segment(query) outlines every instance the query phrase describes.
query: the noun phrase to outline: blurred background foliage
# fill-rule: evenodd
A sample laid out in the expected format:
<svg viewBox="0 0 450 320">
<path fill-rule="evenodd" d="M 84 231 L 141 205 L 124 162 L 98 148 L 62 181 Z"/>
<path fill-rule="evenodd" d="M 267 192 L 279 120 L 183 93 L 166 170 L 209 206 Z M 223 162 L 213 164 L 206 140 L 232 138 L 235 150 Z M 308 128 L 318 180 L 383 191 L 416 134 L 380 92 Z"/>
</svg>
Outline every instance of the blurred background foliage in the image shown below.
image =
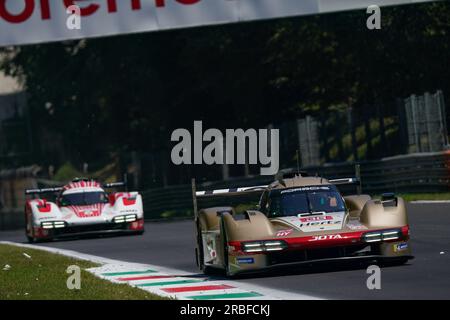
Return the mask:
<svg viewBox="0 0 450 320">
<path fill-rule="evenodd" d="M 149 33 L 0 49 L 6 56 L 0 63 L 0 69 L 20 79 L 27 92 L 34 138 L 33 154 L 15 165 L 34 163 L 61 166 L 66 163 L 109 163 L 114 155 L 132 152 L 151 152 L 171 149 L 170 134 L 176 128 L 192 128 L 193 120 L 203 120 L 204 127 L 225 128 L 258 128 L 308 115 L 324 119 L 338 127 L 342 120 L 329 116 L 352 104 L 356 116 L 364 117 L 375 104 L 381 109 L 387 128 L 397 99 L 417 93 L 442 89 L 446 95 L 450 92 L 450 6 L 448 2 L 391 7 L 382 10 L 382 30 L 369 31 L 366 27 L 367 15 L 364 10 L 306 17 L 155 33 Z M 366 149 L 364 126 L 356 127 L 356 140 L 360 142 L 357 152 L 363 160 L 379 157 L 384 146 L 378 141 L 396 134 L 392 130 L 382 137 L 376 134 L 380 122 L 375 118 L 367 122 L 373 131 L 371 150 Z M 351 136 L 329 131 L 325 141 L 329 151 L 327 161 L 351 161 L 353 156 L 344 154 L 338 149 L 349 145 Z M 56 173 L 64 177 L 74 175 L 78 169 L 64 166 Z"/>
</svg>

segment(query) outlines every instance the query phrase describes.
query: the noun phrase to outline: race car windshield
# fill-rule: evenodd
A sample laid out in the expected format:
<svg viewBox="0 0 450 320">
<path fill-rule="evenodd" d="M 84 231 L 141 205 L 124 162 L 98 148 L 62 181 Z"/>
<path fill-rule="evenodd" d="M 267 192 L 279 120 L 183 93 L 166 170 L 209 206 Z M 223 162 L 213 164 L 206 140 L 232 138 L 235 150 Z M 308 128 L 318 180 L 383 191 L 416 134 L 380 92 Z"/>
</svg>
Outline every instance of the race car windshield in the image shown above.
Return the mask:
<svg viewBox="0 0 450 320">
<path fill-rule="evenodd" d="M 329 190 L 305 190 L 282 192 L 276 192 L 271 195 L 269 205 L 269 216 L 272 217 L 295 216 L 301 214 L 311 214 L 321 212 L 329 213 L 334 212 L 340 212 L 345 211 L 345 205 L 340 194 L 336 191 L 331 189 Z"/>
<path fill-rule="evenodd" d="M 89 205 L 101 203 L 108 203 L 108 198 L 106 192 L 83 192 L 81 193 L 76 193 L 64 195 L 61 198 L 60 202 L 61 206 L 67 206 L 76 205 L 80 206 L 85 205 Z"/>
</svg>

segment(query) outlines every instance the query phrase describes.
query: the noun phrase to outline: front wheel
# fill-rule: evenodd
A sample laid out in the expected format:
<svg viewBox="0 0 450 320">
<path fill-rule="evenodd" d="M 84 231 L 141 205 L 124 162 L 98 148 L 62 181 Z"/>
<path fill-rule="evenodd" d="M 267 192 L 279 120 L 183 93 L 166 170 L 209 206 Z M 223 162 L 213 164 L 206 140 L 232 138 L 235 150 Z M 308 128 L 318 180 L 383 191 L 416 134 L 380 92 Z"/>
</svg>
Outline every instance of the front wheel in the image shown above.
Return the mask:
<svg viewBox="0 0 450 320">
<path fill-rule="evenodd" d="M 197 265 L 202 272 L 206 275 L 208 275 L 209 271 L 210 271 L 208 267 L 205 266 L 204 259 L 203 243 L 202 232 L 200 224 L 198 220 L 197 220 L 196 224 L 197 240 L 197 247 L 195 250 L 196 259 Z"/>
<path fill-rule="evenodd" d="M 34 232 L 33 225 L 32 221 L 29 221 L 30 217 L 25 212 L 25 234 L 28 242 L 32 244 L 32 243 L 36 243 L 36 239 L 34 236 Z"/>
<path fill-rule="evenodd" d="M 222 222 L 221 233 L 222 231 L 223 247 L 223 264 L 226 276 L 231 278 L 232 277 L 235 275 L 230 271 L 229 257 L 228 240 L 226 232 Z"/>
</svg>

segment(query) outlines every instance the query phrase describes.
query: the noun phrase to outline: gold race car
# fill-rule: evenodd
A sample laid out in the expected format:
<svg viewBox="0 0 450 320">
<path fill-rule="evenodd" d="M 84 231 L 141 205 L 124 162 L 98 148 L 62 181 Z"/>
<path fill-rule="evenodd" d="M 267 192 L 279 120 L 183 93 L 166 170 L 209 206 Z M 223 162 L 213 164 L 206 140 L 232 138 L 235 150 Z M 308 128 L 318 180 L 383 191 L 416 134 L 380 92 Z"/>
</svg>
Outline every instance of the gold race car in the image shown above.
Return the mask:
<svg viewBox="0 0 450 320">
<path fill-rule="evenodd" d="M 358 194 L 343 197 L 336 185 L 358 183 L 358 178 L 328 180 L 320 177 L 310 177 L 303 174 L 291 174 L 280 177 L 268 186 L 261 186 L 197 192 L 193 181 L 193 191 L 195 218 L 197 234 L 196 261 L 205 274 L 214 269 L 222 269 L 230 276 L 248 272 L 261 271 L 281 266 L 294 266 L 319 262 L 364 259 L 371 261 L 385 261 L 396 264 L 402 264 L 413 258 L 409 243 L 410 233 L 404 200 L 392 194 L 384 194 L 381 199 L 373 199 L 367 195 Z M 256 192 L 262 193 L 257 210 L 249 210 L 238 216 L 233 207 L 216 207 L 197 210 L 197 198 L 242 195 Z"/>
</svg>

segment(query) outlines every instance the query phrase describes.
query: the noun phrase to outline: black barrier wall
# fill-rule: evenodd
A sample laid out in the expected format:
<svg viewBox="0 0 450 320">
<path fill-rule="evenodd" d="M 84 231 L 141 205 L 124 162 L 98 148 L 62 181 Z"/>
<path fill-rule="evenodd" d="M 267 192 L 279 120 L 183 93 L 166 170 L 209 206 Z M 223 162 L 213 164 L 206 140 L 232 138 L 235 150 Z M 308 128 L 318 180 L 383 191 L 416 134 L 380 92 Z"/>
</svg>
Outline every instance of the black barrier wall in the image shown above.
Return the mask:
<svg viewBox="0 0 450 320">
<path fill-rule="evenodd" d="M 407 193 L 429 193 L 448 192 L 450 188 L 450 151 L 414 154 L 387 158 L 377 161 L 360 162 L 363 192 L 373 195 L 379 195 L 384 192 Z M 147 219 L 158 219 L 192 215 L 192 193 L 190 184 L 171 187 L 145 190 L 143 196 L 145 211 Z M 353 177 L 355 173 L 355 163 L 343 163 L 326 165 L 318 167 L 308 167 L 300 169 L 311 175 L 317 175 L 329 178 L 336 178 Z M 273 181 L 273 176 L 259 176 L 255 177 L 232 179 L 227 181 L 209 182 L 197 185 L 197 190 L 207 190 L 234 187 L 242 187 L 267 184 Z M 224 198 L 209 199 L 200 203 L 200 207 L 206 207 L 220 205 L 230 205 L 235 206 L 242 203 L 257 204 L 258 196 L 246 196 L 234 199 Z M 348 194 L 356 192 L 354 186 L 341 186 L 341 193 Z"/>
<path fill-rule="evenodd" d="M 450 151 L 431 153 L 421 153 L 387 158 L 377 161 L 360 162 L 363 194 L 379 195 L 384 192 L 407 193 L 437 193 L 450 191 Z M 0 193 L 1 197 L 0 220 L 0 230 L 23 228 L 23 221 L 24 189 L 35 186 L 40 180 L 36 178 L 39 167 L 34 166 L 17 170 L 17 172 L 7 171 L 0 175 Z M 192 193 L 190 181 L 186 181 L 186 184 L 163 188 L 149 189 L 141 191 L 143 198 L 146 219 L 151 220 L 185 218 L 193 216 L 192 201 Z M 226 181 L 206 182 L 197 185 L 197 190 L 207 190 L 270 184 L 274 180 L 274 176 L 256 176 L 245 178 L 234 178 Z M 300 169 L 311 175 L 317 175 L 327 178 L 336 178 L 353 177 L 355 173 L 355 163 L 343 163 L 339 164 L 331 164 L 318 167 L 308 167 Z M 211 198 L 199 201 L 199 208 L 224 205 L 237 207 L 243 210 L 256 206 L 260 195 L 246 195 L 237 197 Z M 342 194 L 349 194 L 357 192 L 355 186 L 340 186 Z"/>
</svg>

